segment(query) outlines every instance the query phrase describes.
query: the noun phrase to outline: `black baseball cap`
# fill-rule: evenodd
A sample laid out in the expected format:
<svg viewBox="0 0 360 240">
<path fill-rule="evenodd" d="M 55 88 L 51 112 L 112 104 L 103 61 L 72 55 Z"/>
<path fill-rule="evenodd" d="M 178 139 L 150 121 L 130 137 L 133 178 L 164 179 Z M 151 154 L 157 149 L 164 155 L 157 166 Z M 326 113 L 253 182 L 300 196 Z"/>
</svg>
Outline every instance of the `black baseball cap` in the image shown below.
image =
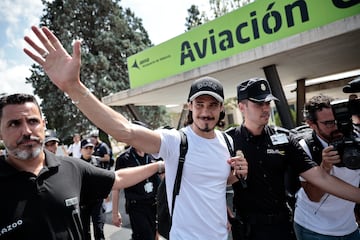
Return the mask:
<svg viewBox="0 0 360 240">
<path fill-rule="evenodd" d="M 237 86 L 237 94 L 238 102 L 245 99 L 248 99 L 255 102 L 268 102 L 272 100 L 279 100 L 274 96 L 273 96 L 268 82 L 266 79 L 260 78 L 253 78 L 245 81 L 241 83 Z"/>
<path fill-rule="evenodd" d="M 190 91 L 188 98 L 188 102 L 192 101 L 196 98 L 202 95 L 209 95 L 213 97 L 218 101 L 222 103 L 224 99 L 223 87 L 220 81 L 214 78 L 206 76 L 206 77 L 201 78 L 194 81 L 191 86 Z"/>
<path fill-rule="evenodd" d="M 90 139 L 83 139 L 81 142 L 81 148 L 84 148 L 90 146 L 94 147 L 94 145 L 91 141 Z"/>
<path fill-rule="evenodd" d="M 45 142 L 45 144 L 51 141 L 55 141 L 59 143 L 61 141 L 56 137 L 52 136 L 49 136 L 45 137 L 44 144 Z"/>
<path fill-rule="evenodd" d="M 351 81 L 346 85 L 343 88 L 343 92 L 346 93 L 355 93 L 360 92 L 360 77 L 358 77 L 356 78 Z"/>
</svg>

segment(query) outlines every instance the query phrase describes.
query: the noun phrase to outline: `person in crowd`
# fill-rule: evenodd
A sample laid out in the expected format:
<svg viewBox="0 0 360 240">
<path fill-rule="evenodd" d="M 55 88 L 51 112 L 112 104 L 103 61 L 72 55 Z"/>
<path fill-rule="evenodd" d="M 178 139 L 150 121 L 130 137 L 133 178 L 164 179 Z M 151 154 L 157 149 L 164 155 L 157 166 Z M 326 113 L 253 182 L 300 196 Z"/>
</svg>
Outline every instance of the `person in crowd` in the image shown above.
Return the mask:
<svg viewBox="0 0 360 240">
<path fill-rule="evenodd" d="M 57 153 L 58 145 L 60 141 L 57 137 L 51 136 L 46 136 L 44 142 L 45 149 L 46 149 L 51 152 L 55 154 Z"/>
<path fill-rule="evenodd" d="M 0 97 L 0 137 L 6 149 L 6 155 L 0 157 L 0 188 L 6 197 L 0 198 L 0 228 L 0 239 L 15 239 L 19 240 L 32 239 L 45 239 L 49 240 L 70 239 L 83 239 L 84 234 L 80 218 L 80 203 L 85 204 L 107 196 L 112 189 L 122 189 L 133 185 L 151 176 L 164 166 L 162 162 L 152 163 L 145 166 L 123 169 L 114 172 L 95 167 L 79 159 L 66 156 L 58 156 L 44 150 L 45 128 L 45 122 L 38 103 L 33 95 L 25 94 L 13 94 Z"/>
<path fill-rule="evenodd" d="M 73 136 L 73 143 L 69 146 L 68 151 L 68 155 L 76 158 L 80 158 L 81 156 L 81 138 L 80 134 L 76 133 Z"/>
<path fill-rule="evenodd" d="M 90 219 L 91 218 L 93 228 L 94 240 L 105 240 L 104 231 L 105 216 L 103 206 L 103 199 L 97 199 L 92 202 L 86 205 L 81 205 L 81 217 L 82 223 L 84 230 L 85 236 L 84 240 L 91 240 Z M 100 167 L 97 159 L 92 154 L 94 150 L 94 145 L 90 139 L 83 139 L 81 142 L 81 155 L 80 159 L 81 159 L 97 167 Z"/>
<path fill-rule="evenodd" d="M 156 195 L 158 186 L 160 180 L 158 174 L 154 174 L 154 175 L 143 181 L 131 187 L 124 189 L 125 197 L 126 201 L 125 208 L 129 216 L 132 232 L 132 240 L 141 240 L 145 239 L 154 240 L 156 239 L 156 214 L 157 210 L 156 205 Z M 130 167 L 145 165 L 150 163 L 156 161 L 151 155 L 136 149 L 130 145 L 116 160 L 115 170 Z M 122 219 L 118 209 L 119 203 L 119 190 L 112 190 L 112 220 L 114 225 L 120 227 Z M 147 124 L 137 121 L 131 122 L 148 128 Z"/>
<path fill-rule="evenodd" d="M 93 133 L 90 137 L 91 142 L 95 145 L 94 149 L 93 154 L 96 158 L 98 162 L 100 167 L 104 169 L 110 170 L 110 162 L 112 155 L 111 150 L 108 145 L 104 142 L 101 141 L 98 134 L 97 133 Z M 112 208 L 111 194 L 105 198 L 103 203 L 105 210 L 106 213 L 111 212 Z"/>
<path fill-rule="evenodd" d="M 109 147 L 106 143 L 101 141 L 98 135 L 99 134 L 93 133 L 95 134 L 91 134 L 91 138 L 90 138 L 95 147 L 94 150 L 93 155 L 97 157 L 97 158 L 100 163 L 100 167 L 110 170 L 110 165 L 111 151 Z"/>
<path fill-rule="evenodd" d="M 294 136 L 278 130 L 278 127 L 268 126 L 271 108 L 270 104 L 272 100 L 278 100 L 272 93 L 268 81 L 262 78 L 253 78 L 242 82 L 237 87 L 238 106 L 243 118 L 243 123 L 239 126 L 226 132 L 233 137 L 235 151 L 241 150 L 248 162 L 248 175 L 246 181 L 246 187 L 238 183 L 233 184 L 234 195 L 233 203 L 236 213 L 236 217 L 241 223 L 242 239 L 257 240 L 265 240 L 272 238 L 279 240 L 289 240 L 295 238 L 291 219 L 291 213 L 286 196 L 286 188 L 287 184 L 285 176 L 289 168 L 313 184 L 327 192 L 354 201 L 359 201 L 351 197 L 359 194 L 360 189 L 345 183 L 328 174 L 307 156 Z"/>
<path fill-rule="evenodd" d="M 353 112 L 351 113 L 352 117 L 351 118 L 353 125 L 353 137 L 357 139 L 356 140 L 359 144 L 360 140 L 360 99 L 356 94 L 352 94 L 349 96 L 349 100 L 351 97 L 352 99 L 357 101 L 356 104 L 358 105 L 354 105 L 352 110 Z M 359 227 L 360 225 L 360 204 L 356 204 L 355 209 L 355 216 Z M 360 85 L 360 77 L 359 77 L 356 79 L 352 82 L 357 81 L 358 85 Z M 355 89 L 355 91 L 360 91 L 359 89 Z"/>
<path fill-rule="evenodd" d="M 325 192 L 321 189 L 301 179 L 302 188 L 298 191 L 294 219 L 294 229 L 298 240 L 327 239 L 351 240 L 360 239 L 360 233 L 356 221 L 354 213 L 355 203 L 347 201 Z M 341 159 L 338 152 L 334 148 L 333 141 L 342 135 L 337 127 L 335 118 L 330 104 L 333 98 L 323 95 L 318 95 L 311 98 L 304 106 L 304 117 L 306 122 L 313 131 L 300 140 L 300 144 L 310 158 L 316 162 L 322 169 L 332 175 L 346 182 L 355 186 L 359 186 L 360 180 L 360 169 L 353 170 L 341 165 Z"/>
<path fill-rule="evenodd" d="M 353 105 L 351 105 L 350 114 L 351 112 L 351 118 L 353 126 L 353 136 L 357 138 L 360 138 L 360 98 L 356 95 L 358 94 L 351 94 L 349 97 L 349 101 L 353 100 Z M 360 77 L 359 80 L 360 82 Z"/>
<path fill-rule="evenodd" d="M 226 201 L 226 184 L 236 182 L 240 176 L 246 177 L 247 169 L 246 160 L 240 156 L 231 158 L 224 137 L 220 131 L 215 129 L 224 116 L 224 97 L 222 84 L 216 79 L 209 77 L 204 77 L 193 81 L 188 97 L 188 124 L 183 130 L 187 136 L 188 144 L 188 149 L 183 171 L 180 192 L 176 199 L 175 207 L 172 213 L 172 227 L 170 231 L 170 239 L 209 239 L 228 240 Z M 76 105 L 98 128 L 102 129 L 118 141 L 126 143 L 143 152 L 153 154 L 155 158 L 165 159 L 166 182 L 168 202 L 172 202 L 172 193 L 179 155 L 180 147 L 180 133 L 175 129 L 171 130 L 165 129 L 153 130 L 131 123 L 122 114 L 115 111 L 98 100 L 80 80 L 80 68 L 81 62 L 80 41 L 75 41 L 73 57 L 68 54 L 54 34 L 46 27 L 39 28 L 32 27 L 33 32 L 45 47 L 40 46 L 27 36 L 24 40 L 34 48 L 35 52 L 25 49 L 25 53 L 32 59 L 42 66 L 52 82 L 69 96 Z M 360 200 L 359 192 L 355 198 Z"/>
<path fill-rule="evenodd" d="M 352 120 L 354 129 L 354 133 L 356 137 L 360 138 L 360 114 L 353 114 L 352 116 Z"/>
<path fill-rule="evenodd" d="M 55 154 L 58 154 L 67 156 L 67 151 L 64 145 L 61 145 L 60 147 L 60 151 L 58 151 L 60 141 L 59 138 L 56 137 L 56 133 L 54 131 L 50 130 L 46 130 L 45 134 L 44 147 L 49 151 Z"/>
</svg>

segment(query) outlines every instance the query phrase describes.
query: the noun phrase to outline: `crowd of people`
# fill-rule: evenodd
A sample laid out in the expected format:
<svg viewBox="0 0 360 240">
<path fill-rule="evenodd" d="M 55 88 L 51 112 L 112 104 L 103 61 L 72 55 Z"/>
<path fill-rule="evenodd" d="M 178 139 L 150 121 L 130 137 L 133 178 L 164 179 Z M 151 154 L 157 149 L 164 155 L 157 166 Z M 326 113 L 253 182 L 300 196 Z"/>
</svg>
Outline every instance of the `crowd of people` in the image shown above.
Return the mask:
<svg viewBox="0 0 360 240">
<path fill-rule="evenodd" d="M 189 110 L 184 130 L 187 138 L 188 146 L 180 190 L 172 212 L 172 222 L 169 239 L 218 239 L 227 240 L 231 231 L 234 240 L 265 240 L 270 239 L 289 240 L 338 239 L 349 240 L 360 239 L 360 231 L 356 221 L 355 204 L 360 202 L 360 170 L 340 165 L 341 153 L 330 144 L 342 134 L 337 127 L 335 117 L 330 107 L 331 98 L 323 95 L 313 97 L 304 105 L 304 115 L 306 123 L 312 130 L 300 140 L 288 130 L 269 125 L 271 110 L 271 101 L 278 101 L 266 79 L 254 78 L 240 82 L 236 89 L 239 110 L 244 118 L 239 126 L 226 131 L 234 152 L 243 152 L 232 157 L 225 138 L 218 127 L 223 126 L 225 97 L 221 81 L 211 77 L 201 77 L 191 84 L 187 100 Z M 122 219 L 118 210 L 120 189 L 125 189 L 126 208 L 133 232 L 132 239 L 158 239 L 156 228 L 156 192 L 159 181 L 159 173 L 166 172 L 167 201 L 172 203 L 173 191 L 179 156 L 180 134 L 176 129 L 151 129 L 143 123 L 129 121 L 120 113 L 115 111 L 98 100 L 80 80 L 81 57 L 79 41 L 75 41 L 72 57 L 68 54 L 54 34 L 47 28 L 32 27 L 36 40 L 26 36 L 25 41 L 35 50 L 24 49 L 25 53 L 42 67 L 53 83 L 70 97 L 76 105 L 94 124 L 117 140 L 128 144 L 128 148 L 117 158 L 114 171 L 108 167 L 112 154 L 111 149 L 95 135 L 82 139 L 79 134 L 74 135 L 72 149 L 62 156 L 55 155 L 59 139 L 45 134 L 46 128 L 39 105 L 33 96 L 25 94 L 15 94 L 2 97 L 0 103 L 0 136 L 6 148 L 6 154 L 0 157 L 0 186 L 9 197 L 0 199 L 0 239 L 90 239 L 90 221 L 94 222 L 94 239 L 104 239 L 103 200 L 109 198 L 111 189 L 113 203 L 112 220 L 114 225 L 121 226 Z M 296 205 L 290 205 L 287 196 L 290 179 L 298 184 L 296 191 Z M 227 186 L 232 186 L 233 192 L 233 215 L 229 221 L 226 193 Z M 354 131 L 359 129 L 359 112 L 353 112 Z"/>
</svg>

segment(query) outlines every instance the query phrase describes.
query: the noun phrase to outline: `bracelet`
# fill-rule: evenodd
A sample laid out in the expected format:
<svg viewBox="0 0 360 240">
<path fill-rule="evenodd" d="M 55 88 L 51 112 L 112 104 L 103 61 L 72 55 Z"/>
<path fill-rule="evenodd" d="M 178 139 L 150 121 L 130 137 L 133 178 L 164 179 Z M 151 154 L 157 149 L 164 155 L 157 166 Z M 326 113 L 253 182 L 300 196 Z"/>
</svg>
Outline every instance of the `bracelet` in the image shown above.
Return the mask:
<svg viewBox="0 0 360 240">
<path fill-rule="evenodd" d="M 88 97 L 91 93 L 89 89 L 87 89 L 85 93 L 81 96 L 81 98 L 85 98 Z M 80 102 L 80 100 L 72 100 L 72 102 L 74 105 L 78 105 Z"/>
</svg>

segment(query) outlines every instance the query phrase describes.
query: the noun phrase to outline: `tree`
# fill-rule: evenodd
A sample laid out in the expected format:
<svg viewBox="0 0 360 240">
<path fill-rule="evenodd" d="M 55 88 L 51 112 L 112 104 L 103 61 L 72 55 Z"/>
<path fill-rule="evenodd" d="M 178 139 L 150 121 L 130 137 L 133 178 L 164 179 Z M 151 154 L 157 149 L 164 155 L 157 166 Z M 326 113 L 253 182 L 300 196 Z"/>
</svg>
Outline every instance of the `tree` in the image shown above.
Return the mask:
<svg viewBox="0 0 360 240">
<path fill-rule="evenodd" d="M 254 1 L 255 0 L 230 0 L 232 1 L 226 0 L 209 0 L 210 5 L 210 9 L 213 11 L 214 17 L 215 18 L 222 16 L 231 11 L 239 8 Z"/>
<path fill-rule="evenodd" d="M 81 78 L 83 82 L 99 99 L 112 93 L 129 88 L 128 72 L 126 58 L 153 45 L 152 44 L 142 24 L 142 20 L 136 17 L 130 9 L 123 9 L 119 4 L 120 0 L 61 0 L 47 1 L 43 0 L 44 13 L 39 24 L 48 26 L 62 42 L 66 50 L 71 54 L 73 39 L 80 39 L 82 43 L 82 59 Z M 95 129 L 87 119 L 74 105 L 71 100 L 53 85 L 48 79 L 41 67 L 33 64 L 31 77 L 26 80 L 32 84 L 35 93 L 42 99 L 41 106 L 47 120 L 47 128 L 56 129 L 60 138 L 71 140 L 70 136 L 76 131 L 83 134 Z M 148 117 L 154 114 L 144 114 L 145 119 L 150 122 L 156 122 Z M 157 116 L 156 123 L 161 124 L 163 120 L 161 116 Z"/>
<path fill-rule="evenodd" d="M 192 6 L 187 10 L 188 12 L 189 17 L 186 17 L 186 24 L 185 22 L 186 29 L 187 31 L 193 28 L 202 24 L 203 24 L 203 17 L 204 16 L 200 15 L 200 10 L 199 12 L 198 6 L 194 5 L 190 5 Z"/>
<path fill-rule="evenodd" d="M 254 0 L 209 0 L 210 9 L 210 13 L 212 15 L 207 15 L 206 13 L 210 14 L 205 11 L 200 12 L 199 8 L 195 5 L 191 5 L 191 6 L 188 10 L 189 17 L 186 17 L 186 21 L 185 25 L 186 27 L 186 31 L 188 31 L 193 28 L 207 22 L 219 17 L 220 17 L 231 11 L 246 5 L 250 3 L 256 1 Z"/>
</svg>

